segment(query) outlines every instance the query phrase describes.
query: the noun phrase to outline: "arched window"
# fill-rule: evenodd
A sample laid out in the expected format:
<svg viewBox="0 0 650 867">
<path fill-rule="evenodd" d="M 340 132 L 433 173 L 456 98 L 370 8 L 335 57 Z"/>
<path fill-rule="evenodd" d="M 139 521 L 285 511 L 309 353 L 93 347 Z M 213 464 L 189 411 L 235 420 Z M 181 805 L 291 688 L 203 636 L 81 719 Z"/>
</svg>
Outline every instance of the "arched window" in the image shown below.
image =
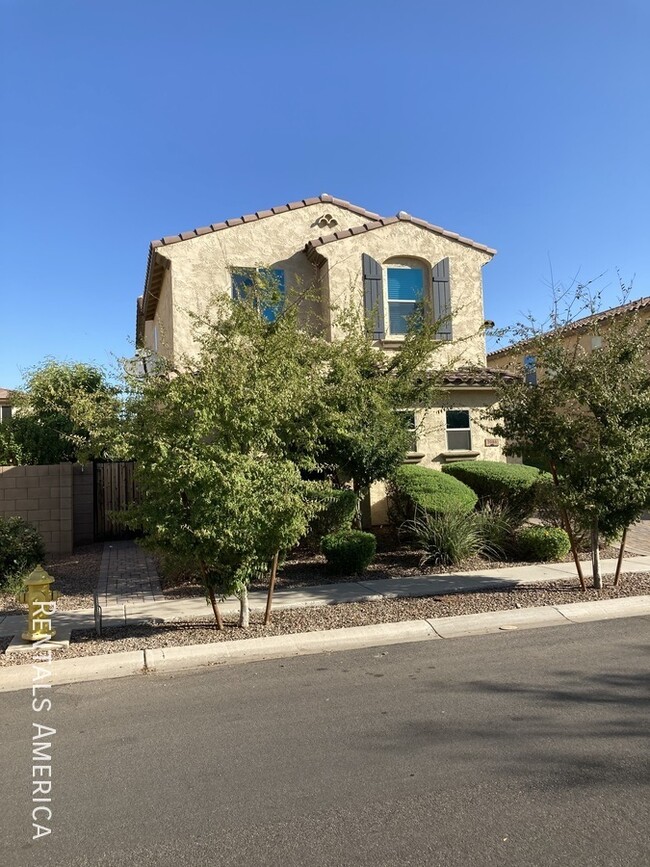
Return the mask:
<svg viewBox="0 0 650 867">
<path fill-rule="evenodd" d="M 395 257 L 385 261 L 384 268 L 385 301 L 388 313 L 387 322 L 389 336 L 401 336 L 407 334 L 410 317 L 415 314 L 417 309 L 428 300 L 431 281 L 429 265 L 422 260 L 404 257 Z"/>
</svg>

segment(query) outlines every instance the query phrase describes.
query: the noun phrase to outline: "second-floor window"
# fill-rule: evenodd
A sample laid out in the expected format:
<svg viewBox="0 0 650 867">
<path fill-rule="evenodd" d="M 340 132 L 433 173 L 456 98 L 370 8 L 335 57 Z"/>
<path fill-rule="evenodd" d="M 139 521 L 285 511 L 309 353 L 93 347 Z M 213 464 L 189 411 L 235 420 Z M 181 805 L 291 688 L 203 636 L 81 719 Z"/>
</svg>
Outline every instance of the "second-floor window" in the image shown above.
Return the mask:
<svg viewBox="0 0 650 867">
<path fill-rule="evenodd" d="M 536 357 L 532 355 L 527 355 L 524 359 L 525 380 L 528 385 L 537 385 Z"/>
<path fill-rule="evenodd" d="M 453 339 L 449 257 L 435 263 L 429 263 L 414 257 L 393 257 L 382 263 L 365 252 L 362 256 L 363 296 L 364 308 L 370 332 L 375 340 L 383 340 L 388 337 L 400 339 L 415 325 L 422 321 L 421 316 L 427 321 L 437 323 L 436 339 L 449 342 Z"/>
<path fill-rule="evenodd" d="M 237 268 L 231 274 L 232 296 L 234 300 L 250 302 L 258 306 L 264 318 L 271 322 L 275 320 L 283 308 L 285 293 L 285 280 L 284 269 L 274 269 Z"/>
<path fill-rule="evenodd" d="M 8 421 L 12 416 L 12 407 L 4 405 L 0 409 L 0 421 L 3 422 Z"/>
<path fill-rule="evenodd" d="M 389 334 L 401 336 L 407 333 L 409 325 L 409 319 L 415 314 L 418 307 L 423 303 L 425 288 L 425 273 L 423 267 L 401 266 L 390 266 L 386 268 L 387 278 L 387 291 L 389 330 Z"/>
</svg>

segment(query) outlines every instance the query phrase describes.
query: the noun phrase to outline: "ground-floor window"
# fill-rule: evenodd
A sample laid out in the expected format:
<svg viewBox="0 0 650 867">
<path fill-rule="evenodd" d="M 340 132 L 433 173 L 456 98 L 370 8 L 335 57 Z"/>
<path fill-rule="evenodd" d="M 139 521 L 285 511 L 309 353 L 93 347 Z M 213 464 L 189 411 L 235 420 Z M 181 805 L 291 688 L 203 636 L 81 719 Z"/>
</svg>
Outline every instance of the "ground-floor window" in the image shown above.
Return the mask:
<svg viewBox="0 0 650 867">
<path fill-rule="evenodd" d="M 446 410 L 446 425 L 447 447 L 449 451 L 465 450 L 467 451 L 471 450 L 471 440 L 470 417 L 469 410 L 454 410 Z"/>
<path fill-rule="evenodd" d="M 403 420 L 406 428 L 410 436 L 409 444 L 408 448 L 410 452 L 414 453 L 418 451 L 417 446 L 417 432 L 415 412 L 411 410 L 400 410 L 399 415 Z"/>
</svg>

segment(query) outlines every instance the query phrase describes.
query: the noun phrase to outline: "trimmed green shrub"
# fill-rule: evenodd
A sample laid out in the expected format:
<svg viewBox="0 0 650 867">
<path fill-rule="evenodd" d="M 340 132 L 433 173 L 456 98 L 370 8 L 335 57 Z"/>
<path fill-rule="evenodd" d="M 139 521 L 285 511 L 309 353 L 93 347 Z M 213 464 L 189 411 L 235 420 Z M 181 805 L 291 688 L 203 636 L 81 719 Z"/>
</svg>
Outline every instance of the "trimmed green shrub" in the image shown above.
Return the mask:
<svg viewBox="0 0 650 867">
<path fill-rule="evenodd" d="M 24 578 L 44 559 L 45 553 L 43 542 L 39 533 L 22 519 L 18 517 L 0 518 L 0 589 L 11 590 L 17 587 Z"/>
<path fill-rule="evenodd" d="M 320 502 L 324 503 L 324 507 L 311 521 L 307 537 L 309 542 L 319 542 L 326 535 L 350 528 L 356 511 L 357 497 L 353 490 L 331 488 L 320 491 L 315 491 L 311 495 Z"/>
<path fill-rule="evenodd" d="M 518 552 L 520 557 L 526 560 L 544 562 L 563 560 L 570 550 L 570 542 L 568 534 L 562 528 L 538 526 L 527 526 L 518 531 L 516 538 Z"/>
<path fill-rule="evenodd" d="M 545 481 L 549 476 L 535 467 L 519 464 L 511 464 L 489 461 L 458 461 L 443 467 L 442 472 L 468 485 L 481 500 L 490 500 L 504 505 L 514 514 L 524 518 L 532 514 L 535 508 L 539 483 Z"/>
<path fill-rule="evenodd" d="M 372 561 L 376 552 L 376 539 L 373 534 L 355 530 L 344 530 L 337 533 L 325 535 L 321 541 L 321 549 L 331 570 L 337 573 L 362 573 Z"/>
<path fill-rule="evenodd" d="M 477 496 L 469 487 L 460 481 L 435 470 L 417 465 L 404 464 L 398 468 L 389 484 L 390 518 L 397 527 L 405 522 L 414 519 L 417 511 L 424 511 L 431 515 L 456 513 L 467 514 L 473 511 L 477 503 Z"/>
</svg>

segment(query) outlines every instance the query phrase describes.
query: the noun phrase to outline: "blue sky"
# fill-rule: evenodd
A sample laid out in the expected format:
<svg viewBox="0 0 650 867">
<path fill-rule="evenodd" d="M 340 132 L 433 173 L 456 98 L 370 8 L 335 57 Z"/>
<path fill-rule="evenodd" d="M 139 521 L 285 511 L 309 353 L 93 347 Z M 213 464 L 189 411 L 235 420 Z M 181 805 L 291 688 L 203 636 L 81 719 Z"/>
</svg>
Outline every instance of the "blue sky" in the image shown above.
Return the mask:
<svg viewBox="0 0 650 867">
<path fill-rule="evenodd" d="M 110 0 L 0 0 L 1 109 L 1 292 L 0 387 L 18 386 L 21 371 L 48 356 L 110 364 L 112 357 L 132 354 L 135 299 L 142 289 L 149 240 L 325 191 L 386 215 L 404 210 L 499 249 L 484 273 L 486 315 L 504 326 L 528 309 L 541 316 L 549 307 L 550 264 L 556 282 L 601 275 L 606 307 L 617 302 L 617 268 L 625 280 L 634 278 L 633 298 L 650 294 L 650 107 L 650 5 L 644 0 L 546 0 L 542 3 L 499 0 L 450 3 L 433 0 L 329 0 L 323 4 L 292 0 L 221 2 L 210 0 Z"/>
</svg>

